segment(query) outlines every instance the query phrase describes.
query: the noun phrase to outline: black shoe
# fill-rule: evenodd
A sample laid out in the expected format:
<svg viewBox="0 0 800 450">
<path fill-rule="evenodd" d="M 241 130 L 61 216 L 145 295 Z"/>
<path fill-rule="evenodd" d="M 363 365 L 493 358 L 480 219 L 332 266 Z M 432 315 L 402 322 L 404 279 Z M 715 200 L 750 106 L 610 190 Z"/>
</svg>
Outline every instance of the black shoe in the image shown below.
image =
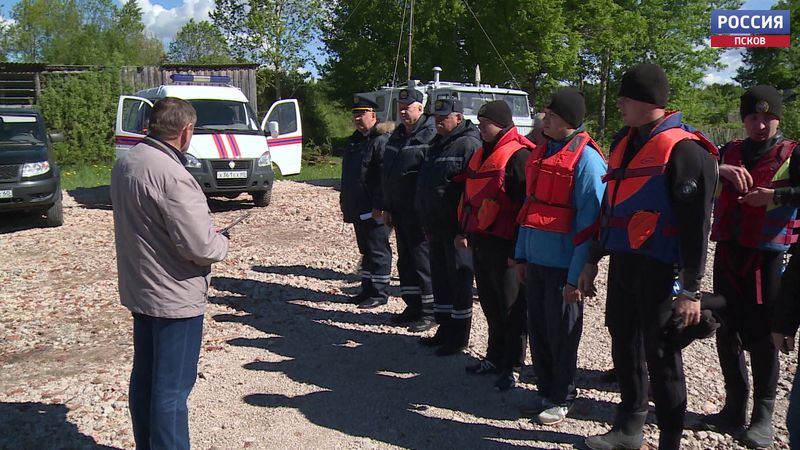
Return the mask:
<svg viewBox="0 0 800 450">
<path fill-rule="evenodd" d="M 419 340 L 420 345 L 431 347 L 443 346 L 446 342 L 446 337 L 442 331 L 443 327 L 440 325 L 436 333 L 432 336 L 421 337 Z"/>
<path fill-rule="evenodd" d="M 497 391 L 507 391 L 515 387 L 519 378 L 519 374 L 513 370 L 502 373 L 494 384 L 494 389 Z"/>
<path fill-rule="evenodd" d="M 735 422 L 725 413 L 724 410 L 718 413 L 705 416 L 701 418 L 701 427 L 707 430 L 723 434 L 727 434 L 737 438 L 743 434 L 744 430 L 744 424 Z"/>
<path fill-rule="evenodd" d="M 349 297 L 348 298 L 347 303 L 355 304 L 359 304 L 365 300 L 369 298 L 366 292 L 362 291 L 357 294 Z"/>
<path fill-rule="evenodd" d="M 421 310 L 417 309 L 406 307 L 402 313 L 392 316 L 391 323 L 396 324 L 404 324 L 416 321 L 421 318 Z"/>
<path fill-rule="evenodd" d="M 358 304 L 358 309 L 370 309 L 385 305 L 389 302 L 387 298 L 373 297 L 364 300 Z"/>
<path fill-rule="evenodd" d="M 439 347 L 435 353 L 438 356 L 449 356 L 453 355 L 460 354 L 466 349 L 466 346 L 454 345 L 450 344 L 446 344 Z"/>
<path fill-rule="evenodd" d="M 585 442 L 586 447 L 592 450 L 609 450 L 624 449 L 633 450 L 640 449 L 644 442 L 644 435 L 642 430 L 647 416 L 647 411 L 632 413 L 621 413 L 618 411 L 614 421 L 614 425 L 611 431 L 604 434 L 586 437 Z"/>
<path fill-rule="evenodd" d="M 431 329 L 436 326 L 436 322 L 431 317 L 425 316 L 419 320 L 409 326 L 408 330 L 412 332 L 423 332 Z"/>
<path fill-rule="evenodd" d="M 499 369 L 490 361 L 483 358 L 479 363 L 465 367 L 466 373 L 478 375 L 489 374 L 495 374 L 499 373 Z"/>
</svg>

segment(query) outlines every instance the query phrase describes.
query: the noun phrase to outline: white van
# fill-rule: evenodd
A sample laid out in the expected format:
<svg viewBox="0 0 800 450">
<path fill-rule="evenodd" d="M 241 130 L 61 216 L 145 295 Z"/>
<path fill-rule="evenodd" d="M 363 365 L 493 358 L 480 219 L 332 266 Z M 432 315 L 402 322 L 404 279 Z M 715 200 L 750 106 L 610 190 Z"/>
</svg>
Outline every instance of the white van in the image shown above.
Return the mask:
<svg viewBox="0 0 800 450">
<path fill-rule="evenodd" d="M 512 119 L 520 134 L 527 135 L 532 131 L 533 121 L 528 101 L 528 93 L 520 90 L 477 83 L 473 84 L 447 81 L 440 81 L 439 76 L 442 68 L 434 67 L 434 80 L 425 84 L 417 80 L 410 80 L 406 86 L 400 86 L 396 87 L 386 86 L 376 91 L 357 93 L 374 101 L 378 106 L 376 113 L 381 121 L 398 121 L 397 101 L 400 90 L 407 88 L 414 88 L 423 94 L 426 113 L 433 114 L 433 105 L 437 99 L 455 98 L 462 101 L 464 108 L 464 117 L 477 124 L 477 112 L 484 103 L 495 100 L 503 100 L 507 102 L 512 112 Z"/>
<path fill-rule="evenodd" d="M 259 122 L 241 89 L 226 84 L 231 80 L 226 76 L 206 76 L 175 74 L 170 78 L 179 84 L 168 84 L 140 91 L 132 96 L 120 96 L 116 118 L 115 145 L 117 158 L 144 138 L 151 108 L 156 101 L 165 97 L 174 97 L 186 100 L 193 105 L 197 113 L 197 122 L 187 155 L 187 168 L 208 196 L 222 196 L 233 198 L 244 192 L 250 193 L 256 206 L 266 206 L 270 203 L 272 187 L 275 176 L 271 164 L 276 163 L 282 175 L 298 174 L 301 170 L 302 130 L 297 99 L 280 100 L 272 105 L 264 119 Z"/>
</svg>

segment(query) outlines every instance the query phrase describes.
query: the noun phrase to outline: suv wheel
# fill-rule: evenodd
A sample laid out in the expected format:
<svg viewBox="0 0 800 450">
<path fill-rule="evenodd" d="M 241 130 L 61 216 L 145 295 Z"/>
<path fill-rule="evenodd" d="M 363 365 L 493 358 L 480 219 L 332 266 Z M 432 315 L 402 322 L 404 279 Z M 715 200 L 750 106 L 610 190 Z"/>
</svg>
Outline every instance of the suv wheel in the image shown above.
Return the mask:
<svg viewBox="0 0 800 450">
<path fill-rule="evenodd" d="M 266 191 L 256 192 L 251 193 L 255 206 L 261 207 L 265 207 L 269 205 L 271 201 L 271 190 Z"/>
<path fill-rule="evenodd" d="M 63 217 L 62 194 L 60 188 L 57 193 L 56 200 L 54 204 L 49 207 L 46 211 L 46 223 L 48 227 L 57 227 L 63 225 Z"/>
</svg>

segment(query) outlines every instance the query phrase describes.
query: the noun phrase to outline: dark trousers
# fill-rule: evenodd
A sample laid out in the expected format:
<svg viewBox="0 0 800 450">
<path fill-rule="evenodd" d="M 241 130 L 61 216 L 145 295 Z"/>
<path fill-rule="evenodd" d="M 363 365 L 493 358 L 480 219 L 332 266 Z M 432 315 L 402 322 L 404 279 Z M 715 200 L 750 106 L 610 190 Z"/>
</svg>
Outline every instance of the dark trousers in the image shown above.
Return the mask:
<svg viewBox="0 0 800 450">
<path fill-rule="evenodd" d="M 165 319 L 133 313 L 134 356 L 129 391 L 129 403 L 136 449 L 190 449 L 187 399 L 195 383 L 202 336 L 203 316 L 181 319 Z"/>
<path fill-rule="evenodd" d="M 714 264 L 714 290 L 726 298 L 726 309 L 722 314 L 723 326 L 717 330 L 717 348 L 726 391 L 725 412 L 731 420 L 744 425 L 749 394 L 748 372 L 745 363 L 744 351 L 750 351 L 754 399 L 775 399 L 779 372 L 778 352 L 771 340 L 771 320 L 775 302 L 780 287 L 784 253 L 745 248 L 734 242 L 717 242 Z"/>
<path fill-rule="evenodd" d="M 473 300 L 472 287 L 474 279 L 472 253 L 470 249 L 457 249 L 454 245 L 455 234 L 441 233 L 432 233 L 429 240 L 431 272 L 434 300 L 434 310 L 436 322 L 448 329 L 456 345 L 468 345 L 472 313 L 472 306 Z"/>
<path fill-rule="evenodd" d="M 374 219 L 356 221 L 353 225 L 359 250 L 362 256 L 361 263 L 361 289 L 365 299 L 372 298 L 387 299 L 390 276 L 392 255 L 389 240 L 390 229 L 386 225 L 377 223 Z"/>
<path fill-rule="evenodd" d="M 577 363 L 578 348 L 583 328 L 583 303 L 567 304 L 563 301 L 563 290 L 567 282 L 568 269 L 555 268 L 534 264 L 527 264 L 526 291 L 528 314 L 528 326 L 533 367 L 537 378 L 537 387 L 539 394 L 558 405 L 571 404 L 576 395 L 575 378 Z"/>
<path fill-rule="evenodd" d="M 488 350 L 485 358 L 502 370 L 521 369 L 524 362 L 527 338 L 526 321 L 526 304 L 524 292 L 520 287 L 514 268 L 508 266 L 508 258 L 511 253 L 512 242 L 503 241 L 502 245 L 488 245 L 473 243 L 473 259 L 479 300 L 488 324 Z"/>
<path fill-rule="evenodd" d="M 678 432 L 682 430 L 687 403 L 686 388 L 681 353 L 667 345 L 663 337 L 663 331 L 672 314 L 673 266 L 644 256 L 624 253 L 612 253 L 610 258 L 606 314 L 606 321 L 612 340 L 612 357 L 621 392 L 618 418 L 627 418 L 631 413 L 647 411 L 648 389 L 651 385 L 659 428 L 664 432 Z"/>
<path fill-rule="evenodd" d="M 392 212 L 392 219 L 394 223 L 396 234 L 398 257 L 397 265 L 399 274 L 401 296 L 408 308 L 421 311 L 424 316 L 433 316 L 433 293 L 429 255 L 429 245 L 426 239 L 422 226 L 415 213 L 398 213 Z"/>
</svg>

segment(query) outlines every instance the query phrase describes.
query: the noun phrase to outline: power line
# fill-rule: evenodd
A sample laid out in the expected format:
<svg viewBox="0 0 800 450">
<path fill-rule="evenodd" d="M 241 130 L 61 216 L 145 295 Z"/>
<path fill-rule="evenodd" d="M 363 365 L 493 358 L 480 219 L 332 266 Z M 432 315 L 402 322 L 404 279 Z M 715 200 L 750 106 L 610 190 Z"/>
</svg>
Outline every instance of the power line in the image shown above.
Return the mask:
<svg viewBox="0 0 800 450">
<path fill-rule="evenodd" d="M 521 87 L 505 62 L 502 56 L 497 49 L 494 44 L 492 40 L 486 31 L 469 5 L 466 0 L 462 0 L 468 10 L 476 21 L 481 30 L 486 37 L 490 44 L 493 49 L 499 58 L 501 62 L 511 77 L 514 83 L 519 90 Z"/>
</svg>

